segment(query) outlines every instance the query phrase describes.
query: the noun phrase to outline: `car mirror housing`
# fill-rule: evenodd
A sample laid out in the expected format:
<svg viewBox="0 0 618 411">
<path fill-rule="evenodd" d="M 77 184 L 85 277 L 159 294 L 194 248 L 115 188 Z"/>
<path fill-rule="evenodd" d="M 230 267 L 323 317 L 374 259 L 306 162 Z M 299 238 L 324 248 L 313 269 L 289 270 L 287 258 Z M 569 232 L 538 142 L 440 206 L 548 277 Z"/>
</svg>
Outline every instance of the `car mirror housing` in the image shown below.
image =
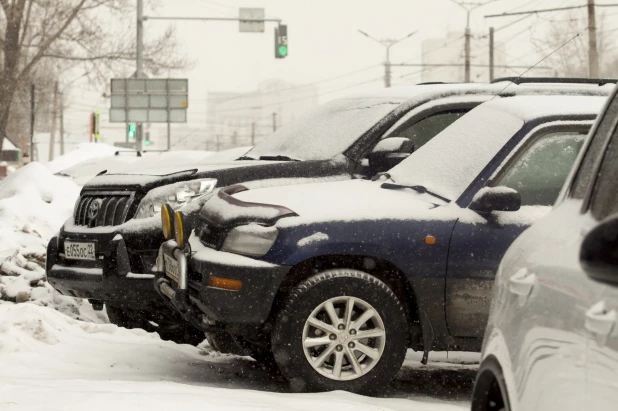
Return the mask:
<svg viewBox="0 0 618 411">
<path fill-rule="evenodd" d="M 486 187 L 478 192 L 473 199 L 468 209 L 470 209 L 479 213 L 489 213 L 493 211 L 516 211 L 520 209 L 521 205 L 521 194 L 512 188 L 502 187 Z"/>
<path fill-rule="evenodd" d="M 618 285 L 618 214 L 614 214 L 592 229 L 585 237 L 580 250 L 580 261 L 584 269 L 590 278 L 597 281 L 613 285 Z"/>
<path fill-rule="evenodd" d="M 386 171 L 394 167 L 414 152 L 414 143 L 406 137 L 390 137 L 382 140 L 378 143 L 367 157 L 372 175 L 375 174 Z"/>
</svg>

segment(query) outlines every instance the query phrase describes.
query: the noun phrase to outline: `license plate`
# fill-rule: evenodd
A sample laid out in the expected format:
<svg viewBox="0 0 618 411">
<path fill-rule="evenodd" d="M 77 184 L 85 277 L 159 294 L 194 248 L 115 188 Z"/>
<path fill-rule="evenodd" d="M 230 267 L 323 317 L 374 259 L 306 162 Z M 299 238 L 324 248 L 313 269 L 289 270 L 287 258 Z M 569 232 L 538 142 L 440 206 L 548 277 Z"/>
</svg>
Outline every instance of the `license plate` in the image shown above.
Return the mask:
<svg viewBox="0 0 618 411">
<path fill-rule="evenodd" d="M 65 256 L 67 259 L 80 260 L 96 260 L 95 243 L 93 242 L 77 242 L 65 241 L 64 245 L 65 251 Z"/>
<path fill-rule="evenodd" d="M 179 281 L 179 265 L 176 259 L 175 259 L 171 257 L 166 254 L 164 254 L 165 269 L 166 275 L 178 283 Z"/>
</svg>

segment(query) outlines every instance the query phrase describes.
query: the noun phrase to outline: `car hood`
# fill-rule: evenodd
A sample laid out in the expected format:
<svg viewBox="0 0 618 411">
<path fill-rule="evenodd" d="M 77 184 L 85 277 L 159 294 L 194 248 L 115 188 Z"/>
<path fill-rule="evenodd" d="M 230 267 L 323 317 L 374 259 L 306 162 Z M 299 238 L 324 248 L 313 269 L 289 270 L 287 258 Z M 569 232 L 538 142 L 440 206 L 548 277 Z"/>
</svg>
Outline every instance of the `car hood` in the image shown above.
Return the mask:
<svg viewBox="0 0 618 411">
<path fill-rule="evenodd" d="M 191 179 L 206 178 L 210 177 L 211 173 L 223 170 L 239 168 L 264 166 L 281 163 L 279 162 L 242 160 L 244 161 L 234 161 L 212 164 L 200 164 L 180 166 L 164 166 L 159 167 L 139 168 L 129 169 L 111 174 L 105 172 L 100 174 L 84 185 L 84 189 L 107 188 L 116 187 L 129 188 L 142 187 L 146 189 Z"/>
<path fill-rule="evenodd" d="M 241 191 L 233 194 L 234 199 L 246 204 L 230 205 L 215 194 L 206 204 L 200 213 L 206 219 L 225 226 L 234 221 L 266 223 L 278 219 L 277 225 L 282 227 L 292 225 L 329 221 L 348 221 L 386 219 L 448 219 L 457 218 L 455 213 L 462 211 L 457 205 L 449 205 L 426 194 L 420 194 L 410 190 L 393 190 L 381 188 L 382 183 L 363 180 L 353 180 L 339 182 L 308 184 Z M 275 212 L 282 208 L 289 209 L 288 213 Z"/>
</svg>

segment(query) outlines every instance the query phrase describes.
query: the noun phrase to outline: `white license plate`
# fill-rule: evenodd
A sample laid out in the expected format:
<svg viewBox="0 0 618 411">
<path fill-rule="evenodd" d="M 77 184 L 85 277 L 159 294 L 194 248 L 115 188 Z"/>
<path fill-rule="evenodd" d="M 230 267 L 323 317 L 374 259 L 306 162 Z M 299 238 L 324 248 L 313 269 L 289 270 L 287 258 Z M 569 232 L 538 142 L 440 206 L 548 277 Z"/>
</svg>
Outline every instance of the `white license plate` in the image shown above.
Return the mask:
<svg viewBox="0 0 618 411">
<path fill-rule="evenodd" d="M 96 260 L 95 243 L 93 242 L 80 242 L 64 241 L 65 256 L 67 259 L 82 260 Z"/>
<path fill-rule="evenodd" d="M 165 269 L 166 275 L 178 283 L 179 281 L 179 265 L 177 261 L 173 258 L 169 256 L 166 254 L 164 254 Z"/>
</svg>

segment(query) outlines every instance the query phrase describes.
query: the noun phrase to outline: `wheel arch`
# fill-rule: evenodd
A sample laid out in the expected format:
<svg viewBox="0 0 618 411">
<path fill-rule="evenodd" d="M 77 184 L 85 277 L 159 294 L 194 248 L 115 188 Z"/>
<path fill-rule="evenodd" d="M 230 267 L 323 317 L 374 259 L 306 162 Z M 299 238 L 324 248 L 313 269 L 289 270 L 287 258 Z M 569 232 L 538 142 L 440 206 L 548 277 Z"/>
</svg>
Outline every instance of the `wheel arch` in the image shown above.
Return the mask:
<svg viewBox="0 0 618 411">
<path fill-rule="evenodd" d="M 403 305 L 410 329 L 408 346 L 416 350 L 423 348 L 422 328 L 420 323 L 421 319 L 419 307 L 414 289 L 401 270 L 388 260 L 365 255 L 341 254 L 326 255 L 313 256 L 294 265 L 281 284 L 275 298 L 269 318 L 269 322 L 274 319 L 280 310 L 287 295 L 300 283 L 313 275 L 329 269 L 340 268 L 354 269 L 365 272 L 381 280 L 388 286 Z"/>
<path fill-rule="evenodd" d="M 471 411 L 485 411 L 489 410 L 488 406 L 491 402 L 496 403 L 499 401 L 494 397 L 496 394 L 495 387 L 499 387 L 499 394 L 504 405 L 504 411 L 512 411 L 509 395 L 502 367 L 498 359 L 493 355 L 488 355 L 482 362 L 476 377 L 473 391 Z"/>
</svg>

